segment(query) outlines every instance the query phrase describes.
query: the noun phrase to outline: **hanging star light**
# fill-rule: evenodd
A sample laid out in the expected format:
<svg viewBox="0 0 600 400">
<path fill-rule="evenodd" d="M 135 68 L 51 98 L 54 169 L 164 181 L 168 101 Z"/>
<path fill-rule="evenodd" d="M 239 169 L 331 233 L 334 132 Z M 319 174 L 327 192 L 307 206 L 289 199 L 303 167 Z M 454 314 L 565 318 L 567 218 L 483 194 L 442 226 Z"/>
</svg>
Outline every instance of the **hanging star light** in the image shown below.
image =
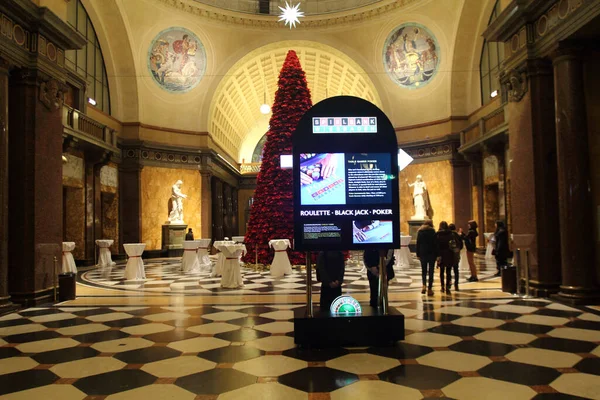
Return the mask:
<svg viewBox="0 0 600 400">
<path fill-rule="evenodd" d="M 278 21 L 285 21 L 285 25 L 289 24 L 290 28 L 295 27 L 296 23 L 300 24 L 299 18 L 304 17 L 304 13 L 299 10 L 300 3 L 299 3 L 293 7 L 287 2 L 285 8 L 279 6 L 281 13 Z"/>
</svg>

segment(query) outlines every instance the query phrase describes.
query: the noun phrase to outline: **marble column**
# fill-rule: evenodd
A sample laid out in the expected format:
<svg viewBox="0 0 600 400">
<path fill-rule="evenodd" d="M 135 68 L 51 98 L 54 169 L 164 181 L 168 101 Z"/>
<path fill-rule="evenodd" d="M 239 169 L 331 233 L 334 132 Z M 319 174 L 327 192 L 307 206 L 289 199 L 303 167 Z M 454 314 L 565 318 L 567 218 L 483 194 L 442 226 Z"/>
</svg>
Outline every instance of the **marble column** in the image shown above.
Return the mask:
<svg viewBox="0 0 600 400">
<path fill-rule="evenodd" d="M 90 156 L 86 154 L 85 179 L 85 265 L 93 265 L 95 261 L 95 255 L 96 249 L 95 240 L 102 239 L 102 226 L 101 215 L 102 211 L 100 171 L 105 162 L 98 162 L 98 155 Z"/>
<path fill-rule="evenodd" d="M 454 211 L 453 220 L 458 228 L 461 227 L 466 230 L 467 228 L 467 222 L 471 219 L 472 211 L 472 198 L 470 176 L 470 167 L 469 163 L 463 160 L 451 160 L 453 180 L 452 178 L 454 196 L 453 197 L 453 205 Z"/>
<path fill-rule="evenodd" d="M 119 165 L 119 213 L 120 219 L 119 230 L 121 241 L 121 245 L 129 243 L 140 243 L 142 238 L 142 229 L 141 184 L 141 173 L 143 166 L 132 160 L 126 159 Z M 156 224 L 161 224 L 165 221 L 157 221 Z M 124 254 L 124 250 L 121 248 L 119 253 Z"/>
<path fill-rule="evenodd" d="M 201 202 L 200 207 L 201 211 L 201 238 L 212 238 L 212 188 L 211 184 L 212 174 L 208 172 L 200 172 L 201 180 Z"/>
<path fill-rule="evenodd" d="M 10 128 L 9 135 L 9 209 L 9 265 L 15 266 L 9 270 L 9 292 L 13 301 L 27 306 L 44 302 L 51 301 L 54 287 L 54 260 L 61 261 L 62 225 L 62 94 L 60 90 L 61 84 L 38 70 L 32 69 L 21 69 L 11 72 L 9 83 L 9 94 L 10 98 L 9 111 Z"/>
<path fill-rule="evenodd" d="M 8 154 L 8 70 L 9 64 L 4 60 L 0 58 L 0 315 L 7 306 L 11 305 L 8 292 L 8 235 L 9 231 L 8 222 Z"/>
<path fill-rule="evenodd" d="M 591 230 L 583 227 L 589 227 L 592 216 L 592 201 L 588 138 L 582 61 L 579 48 L 565 47 L 561 45 L 553 57 L 556 118 L 556 136 L 558 167 L 559 211 L 561 246 L 562 282 L 558 298 L 574 303 L 586 304 L 600 300 L 599 286 L 595 268 L 595 250 Z"/>
<path fill-rule="evenodd" d="M 529 59 L 520 71 L 513 71 L 502 79 L 507 86 L 509 101 L 508 105 L 509 121 L 511 165 L 511 193 L 512 233 L 519 235 L 533 235 L 534 239 L 528 247 L 530 254 L 530 285 L 532 293 L 537 296 L 548 296 L 559 291 L 561 279 L 559 226 L 557 217 L 558 210 L 556 144 L 553 133 L 555 129 L 554 114 L 554 95 L 552 69 L 550 61 L 539 59 Z"/>
</svg>

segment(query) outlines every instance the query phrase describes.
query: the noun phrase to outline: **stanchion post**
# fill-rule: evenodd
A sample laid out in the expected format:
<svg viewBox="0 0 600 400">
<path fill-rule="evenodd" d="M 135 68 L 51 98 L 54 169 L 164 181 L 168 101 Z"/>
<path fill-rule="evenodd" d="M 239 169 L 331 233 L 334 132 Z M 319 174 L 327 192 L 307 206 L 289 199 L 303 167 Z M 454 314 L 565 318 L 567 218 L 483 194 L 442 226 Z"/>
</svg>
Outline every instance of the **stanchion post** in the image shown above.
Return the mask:
<svg viewBox="0 0 600 400">
<path fill-rule="evenodd" d="M 521 249 L 517 248 L 515 252 L 515 256 L 516 276 L 516 294 L 519 295 L 521 294 L 521 286 L 520 275 L 522 258 L 521 255 Z"/>
<path fill-rule="evenodd" d="M 381 252 L 380 255 L 379 275 L 378 294 L 378 305 L 381 311 L 386 316 L 388 312 L 387 284 L 387 271 L 386 266 L 385 257 Z"/>
<path fill-rule="evenodd" d="M 306 306 L 307 310 L 306 313 L 307 317 L 311 318 L 313 317 L 312 294 L 312 256 L 311 251 L 307 251 L 306 254 Z"/>
<path fill-rule="evenodd" d="M 54 286 L 54 301 L 56 304 L 57 300 L 57 288 L 58 284 L 57 279 L 57 267 L 58 261 L 56 256 L 54 256 L 53 263 L 53 276 L 54 274 L 53 280 Z"/>
<path fill-rule="evenodd" d="M 258 269 L 258 245 L 256 242 L 255 247 L 255 268 Z"/>
<path fill-rule="evenodd" d="M 530 297 L 529 278 L 529 270 L 530 260 L 529 249 L 526 249 L 525 252 L 525 297 Z"/>
</svg>

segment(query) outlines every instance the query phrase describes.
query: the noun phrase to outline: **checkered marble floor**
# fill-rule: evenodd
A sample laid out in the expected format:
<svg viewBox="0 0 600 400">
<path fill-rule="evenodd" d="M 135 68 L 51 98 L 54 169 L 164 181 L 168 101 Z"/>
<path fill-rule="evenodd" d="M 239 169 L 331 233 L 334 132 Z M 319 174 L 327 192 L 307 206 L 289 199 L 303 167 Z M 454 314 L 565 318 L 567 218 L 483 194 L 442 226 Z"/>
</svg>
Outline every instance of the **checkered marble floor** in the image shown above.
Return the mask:
<svg viewBox="0 0 600 400">
<path fill-rule="evenodd" d="M 283 294 L 302 294 L 306 292 L 306 270 L 294 269 L 292 274 L 276 279 L 271 277 L 269 271 L 256 271 L 245 268 L 241 269 L 244 285 L 242 289 L 229 289 L 221 288 L 219 277 L 214 278 L 208 273 L 197 273 L 187 274 L 182 272 L 180 258 L 145 259 L 146 281 L 129 281 L 124 278 L 125 265 L 121 264 L 110 268 L 100 268 L 81 273 L 79 282 L 94 286 L 114 289 L 160 293 L 196 295 Z M 389 286 L 390 292 L 420 290 L 422 286 L 420 265 L 416 259 L 409 268 L 395 267 L 396 276 Z M 347 263 L 343 289 L 345 293 L 367 292 L 369 288 L 366 272 L 361 272 L 363 264 L 352 259 Z M 495 262 L 477 256 L 477 262 L 480 280 L 491 279 L 496 272 Z M 468 288 L 466 280 L 470 275 L 469 270 L 459 270 L 461 287 Z M 316 275 L 313 271 L 314 292 L 319 293 L 321 284 L 316 281 Z M 439 283 L 439 270 L 436 270 L 434 282 Z"/>
<path fill-rule="evenodd" d="M 498 299 L 461 300 L 458 296 L 449 300 L 416 300 L 393 304 L 406 316 L 406 339 L 392 347 L 342 348 L 311 350 L 295 348 L 293 337 L 293 315 L 304 311 L 301 305 L 250 305 L 146 307 L 140 306 L 100 307 L 39 307 L 0 317 L 0 398 L 5 399 L 223 399 L 413 399 L 443 397 L 461 399 L 559 399 L 600 398 L 600 307 L 570 307 L 542 300 Z"/>
</svg>

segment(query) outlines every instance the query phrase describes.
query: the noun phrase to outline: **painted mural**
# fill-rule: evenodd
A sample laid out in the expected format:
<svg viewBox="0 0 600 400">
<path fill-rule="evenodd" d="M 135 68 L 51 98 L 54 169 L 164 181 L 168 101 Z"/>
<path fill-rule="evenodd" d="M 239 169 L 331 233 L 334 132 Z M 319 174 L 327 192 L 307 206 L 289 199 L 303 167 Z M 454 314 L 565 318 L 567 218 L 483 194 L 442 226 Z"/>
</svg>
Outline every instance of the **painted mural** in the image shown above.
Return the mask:
<svg viewBox="0 0 600 400">
<path fill-rule="evenodd" d="M 423 86 L 433 79 L 439 67 L 440 59 L 440 49 L 435 37 L 428 29 L 421 25 L 414 23 L 408 23 L 401 25 L 392 31 L 386 40 L 384 47 L 383 59 L 386 70 L 391 79 L 402 87 L 410 89 L 415 89 Z"/>
<path fill-rule="evenodd" d="M 179 27 L 174 27 L 160 32 L 153 41 L 148 51 L 148 66 L 154 80 L 161 88 L 170 92 L 181 93 L 191 90 L 201 81 L 206 69 L 206 53 L 203 45 L 196 35 L 187 29 Z"/>
</svg>

